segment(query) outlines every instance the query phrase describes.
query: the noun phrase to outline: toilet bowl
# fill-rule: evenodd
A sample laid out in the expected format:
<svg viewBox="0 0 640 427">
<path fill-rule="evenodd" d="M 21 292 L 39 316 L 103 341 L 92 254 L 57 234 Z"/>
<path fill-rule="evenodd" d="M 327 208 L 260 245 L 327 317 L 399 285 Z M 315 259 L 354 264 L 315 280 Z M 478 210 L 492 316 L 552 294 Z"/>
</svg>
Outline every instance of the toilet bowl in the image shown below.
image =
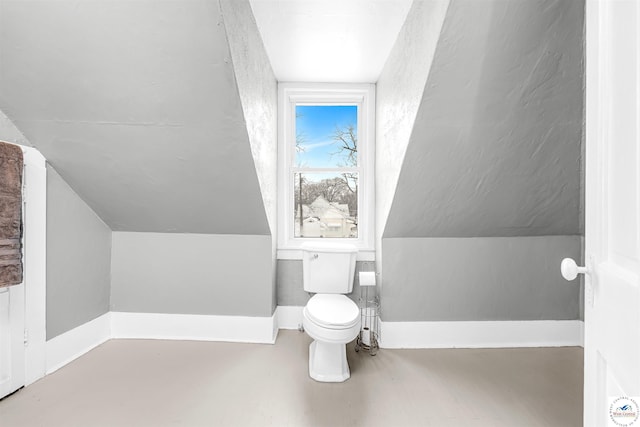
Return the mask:
<svg viewBox="0 0 640 427">
<path fill-rule="evenodd" d="M 326 242 L 315 242 L 302 244 L 303 260 L 303 286 L 305 291 L 315 294 L 308 302 L 303 310 L 303 328 L 313 340 L 309 348 L 309 375 L 315 380 L 325 382 L 343 382 L 351 376 L 346 356 L 346 344 L 351 341 L 358 335 L 360 327 L 360 311 L 357 305 L 344 294 L 352 293 L 357 250 L 354 245 Z"/>
<path fill-rule="evenodd" d="M 344 295 L 338 294 L 316 294 L 309 301 L 303 310 L 303 327 L 310 337 L 314 339 L 309 348 L 309 374 L 314 380 L 322 382 L 343 382 L 351 376 L 346 356 L 346 344 L 353 340 L 358 335 L 360 328 L 360 311 L 357 305 L 350 299 Z"/>
</svg>

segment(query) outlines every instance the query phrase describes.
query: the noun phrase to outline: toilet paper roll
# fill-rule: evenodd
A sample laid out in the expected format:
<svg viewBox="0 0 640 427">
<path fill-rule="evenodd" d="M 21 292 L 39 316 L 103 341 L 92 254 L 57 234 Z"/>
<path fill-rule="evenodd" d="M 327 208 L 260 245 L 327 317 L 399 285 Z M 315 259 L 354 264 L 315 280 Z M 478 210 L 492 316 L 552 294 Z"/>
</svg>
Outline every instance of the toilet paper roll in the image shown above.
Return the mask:
<svg viewBox="0 0 640 427">
<path fill-rule="evenodd" d="M 375 272 L 359 272 L 359 284 L 361 287 L 364 286 L 374 286 L 376 285 L 376 281 Z"/>
<path fill-rule="evenodd" d="M 369 328 L 367 327 L 366 327 L 362 329 L 361 334 L 361 340 L 364 345 L 369 346 L 371 345 L 370 332 Z"/>
</svg>

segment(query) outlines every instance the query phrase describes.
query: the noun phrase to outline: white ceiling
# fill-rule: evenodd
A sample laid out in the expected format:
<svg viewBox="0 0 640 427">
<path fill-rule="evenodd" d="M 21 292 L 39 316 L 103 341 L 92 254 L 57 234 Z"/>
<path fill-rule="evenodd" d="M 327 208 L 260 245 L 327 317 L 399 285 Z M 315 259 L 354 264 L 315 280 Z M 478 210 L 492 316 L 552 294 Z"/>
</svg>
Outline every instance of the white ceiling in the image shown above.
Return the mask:
<svg viewBox="0 0 640 427">
<path fill-rule="evenodd" d="M 354 82 L 373 83 L 377 81 L 412 4 L 413 0 L 249 0 L 276 78 L 280 81 L 293 82 Z"/>
</svg>

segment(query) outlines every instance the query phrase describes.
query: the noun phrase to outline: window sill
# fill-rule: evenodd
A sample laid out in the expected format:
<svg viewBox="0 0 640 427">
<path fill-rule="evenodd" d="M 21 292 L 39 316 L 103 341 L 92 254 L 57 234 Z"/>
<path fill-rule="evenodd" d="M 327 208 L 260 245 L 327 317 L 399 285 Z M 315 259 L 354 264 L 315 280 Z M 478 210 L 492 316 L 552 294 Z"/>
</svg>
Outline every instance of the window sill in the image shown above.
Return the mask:
<svg viewBox="0 0 640 427">
<path fill-rule="evenodd" d="M 298 249 L 277 249 L 277 260 L 302 260 L 302 250 Z M 375 250 L 371 249 L 359 249 L 357 255 L 357 261 L 375 261 Z"/>
</svg>

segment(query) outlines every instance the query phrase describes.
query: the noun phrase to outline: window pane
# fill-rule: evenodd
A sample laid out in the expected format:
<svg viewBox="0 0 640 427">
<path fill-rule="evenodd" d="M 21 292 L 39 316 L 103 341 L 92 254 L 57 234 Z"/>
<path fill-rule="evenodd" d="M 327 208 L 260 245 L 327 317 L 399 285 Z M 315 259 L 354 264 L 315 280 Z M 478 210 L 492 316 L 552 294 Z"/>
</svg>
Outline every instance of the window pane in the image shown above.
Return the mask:
<svg viewBox="0 0 640 427">
<path fill-rule="evenodd" d="M 358 177 L 357 173 L 294 173 L 294 237 L 358 238 L 358 220 L 357 191 Z"/>
<path fill-rule="evenodd" d="M 357 106 L 331 105 L 296 105 L 296 153 L 295 166 L 312 168 L 335 167 L 352 167 L 358 165 L 357 148 Z"/>
</svg>

